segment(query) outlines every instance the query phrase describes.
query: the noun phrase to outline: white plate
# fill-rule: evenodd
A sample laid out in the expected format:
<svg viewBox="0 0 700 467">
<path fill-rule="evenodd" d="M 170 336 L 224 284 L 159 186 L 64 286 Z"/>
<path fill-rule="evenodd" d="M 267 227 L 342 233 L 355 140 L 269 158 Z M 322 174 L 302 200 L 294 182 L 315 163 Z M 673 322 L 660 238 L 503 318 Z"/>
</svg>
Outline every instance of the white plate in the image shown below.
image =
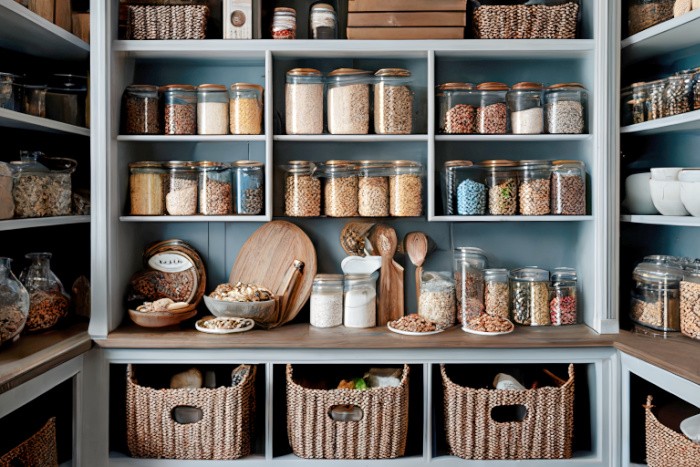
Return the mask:
<svg viewBox="0 0 700 467">
<path fill-rule="evenodd" d="M 489 336 L 496 336 L 501 335 L 508 334 L 513 332 L 515 328 L 513 327 L 510 331 L 498 332 L 487 332 L 474 330 L 467 327 L 462 327 L 462 330 L 465 332 L 478 335 Z"/>
<path fill-rule="evenodd" d="M 438 329 L 434 331 L 422 332 L 417 332 L 401 330 L 391 327 L 387 322 L 387 328 L 391 331 L 395 333 L 404 335 L 413 336 L 418 336 L 431 335 L 443 332 L 445 330 L 443 329 Z"/>
<path fill-rule="evenodd" d="M 213 317 L 207 317 L 199 320 L 195 323 L 195 327 L 198 331 L 208 333 L 217 334 L 221 334 L 238 333 L 247 331 L 251 329 L 255 326 L 255 321 L 245 318 L 241 318 L 249 321 L 249 324 L 241 328 L 235 329 L 213 329 L 202 326 L 203 322 L 215 319 L 220 319 Z"/>
<path fill-rule="evenodd" d="M 700 414 L 699 414 L 683 420 L 680 424 L 680 428 L 683 433 L 684 434 L 695 443 L 700 443 Z"/>
</svg>

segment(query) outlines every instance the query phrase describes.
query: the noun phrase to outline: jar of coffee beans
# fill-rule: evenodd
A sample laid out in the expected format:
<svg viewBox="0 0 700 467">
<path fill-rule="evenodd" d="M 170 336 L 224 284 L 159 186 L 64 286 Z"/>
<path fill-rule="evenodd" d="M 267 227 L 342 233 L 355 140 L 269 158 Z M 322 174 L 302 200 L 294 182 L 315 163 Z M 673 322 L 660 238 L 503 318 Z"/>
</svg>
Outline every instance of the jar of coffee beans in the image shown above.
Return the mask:
<svg viewBox="0 0 700 467">
<path fill-rule="evenodd" d="M 190 85 L 170 85 L 160 88 L 163 95 L 164 111 L 164 133 L 168 135 L 194 135 L 197 131 L 197 97 L 195 87 Z"/>
<path fill-rule="evenodd" d="M 550 213 L 550 187 L 551 165 L 551 161 L 529 160 L 524 160 L 519 163 L 518 185 L 519 213 L 523 215 L 546 215 Z"/>
<path fill-rule="evenodd" d="M 246 215 L 257 215 L 262 213 L 264 208 L 264 164 L 260 161 L 234 161 L 231 165 L 235 197 L 234 205 L 235 207 L 235 214 Z"/>
<path fill-rule="evenodd" d="M 565 215 L 577 215 L 581 216 L 586 214 L 586 177 L 585 166 L 582 161 L 568 160 L 558 160 L 552 162 L 551 190 L 551 210 L 552 214 Z"/>
<path fill-rule="evenodd" d="M 571 268 L 556 268 L 552 271 L 551 280 L 549 303 L 551 324 L 555 326 L 577 324 L 577 273 L 575 269 Z"/>
<path fill-rule="evenodd" d="M 511 128 L 513 134 L 539 134 L 543 133 L 544 127 L 544 113 L 542 99 L 543 87 L 541 83 L 527 82 L 524 82 L 514 85 L 507 95 L 507 104 L 510 117 Z"/>
<path fill-rule="evenodd" d="M 313 176 L 315 169 L 315 165 L 309 161 L 290 161 L 288 164 L 282 167 L 285 172 L 285 215 L 295 217 L 314 217 L 320 215 L 321 199 L 321 180 Z"/>
<path fill-rule="evenodd" d="M 529 326 L 543 326 L 551 324 L 549 305 L 549 271 L 535 267 L 527 267 L 510 271 L 509 277 L 511 309 L 513 321 L 519 324 Z"/>
<path fill-rule="evenodd" d="M 230 169 L 223 163 L 207 161 L 197 162 L 198 176 L 199 203 L 199 214 L 208 215 L 226 215 L 231 214 L 232 206 L 232 193 Z"/>
<path fill-rule="evenodd" d="M 550 86 L 545 92 L 545 132 L 552 134 L 583 134 L 585 127 L 585 110 L 587 95 L 585 88 L 580 83 L 561 83 Z"/>
<path fill-rule="evenodd" d="M 445 134 L 473 134 L 477 132 L 476 119 L 476 111 L 479 106 L 479 102 L 476 94 L 473 89 L 473 85 L 469 83 L 446 83 L 438 86 L 436 95 L 438 102 L 438 121 L 437 125 L 440 133 Z"/>
<path fill-rule="evenodd" d="M 503 83 L 491 82 L 478 84 L 476 93 L 478 100 L 478 105 L 476 113 L 476 132 L 480 134 L 506 134 L 508 131 L 508 123 L 506 101 L 506 95 L 509 87 Z"/>
<path fill-rule="evenodd" d="M 158 87 L 151 85 L 129 85 L 124 92 L 122 106 L 122 132 L 129 135 L 152 134 L 161 134 L 161 127 L 159 113 L 160 105 L 159 100 Z"/>
<path fill-rule="evenodd" d="M 512 161 L 504 160 L 487 160 L 478 165 L 484 169 L 486 186 L 488 189 L 488 212 L 492 215 L 515 215 L 517 211 L 517 198 L 518 194 L 517 179 L 517 163 Z"/>
</svg>

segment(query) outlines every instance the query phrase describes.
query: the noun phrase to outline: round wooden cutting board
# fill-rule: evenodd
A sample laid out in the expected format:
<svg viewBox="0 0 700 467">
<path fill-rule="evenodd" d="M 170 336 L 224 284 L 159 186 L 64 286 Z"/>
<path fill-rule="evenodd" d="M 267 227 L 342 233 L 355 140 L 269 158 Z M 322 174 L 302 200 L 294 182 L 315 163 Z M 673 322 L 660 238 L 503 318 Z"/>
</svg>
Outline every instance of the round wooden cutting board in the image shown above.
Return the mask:
<svg viewBox="0 0 700 467">
<path fill-rule="evenodd" d="M 287 310 L 279 319 L 281 325 L 295 318 L 310 296 L 313 280 L 317 270 L 317 261 L 315 249 L 309 237 L 297 226 L 289 222 L 276 220 L 265 224 L 254 232 L 243 245 L 233 266 L 229 278 L 229 283 L 242 282 L 265 286 L 278 296 L 285 292 L 280 289 L 294 260 L 301 260 L 304 264 L 303 271 L 299 279 Z"/>
</svg>

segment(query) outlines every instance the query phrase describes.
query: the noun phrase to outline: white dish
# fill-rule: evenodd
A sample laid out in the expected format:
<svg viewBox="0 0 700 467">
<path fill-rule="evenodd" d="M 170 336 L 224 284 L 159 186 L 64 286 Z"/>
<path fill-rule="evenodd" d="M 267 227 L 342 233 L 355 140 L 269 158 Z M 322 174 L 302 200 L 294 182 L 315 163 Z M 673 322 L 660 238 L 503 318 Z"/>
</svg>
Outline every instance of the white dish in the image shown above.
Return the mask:
<svg viewBox="0 0 700 467">
<path fill-rule="evenodd" d="M 660 181 L 677 181 L 679 173 L 684 168 L 680 167 L 672 167 L 670 168 L 651 168 L 650 170 L 652 179 Z"/>
<path fill-rule="evenodd" d="M 680 423 L 680 428 L 684 435 L 688 437 L 692 441 L 700 444 L 700 414 L 687 418 Z"/>
<path fill-rule="evenodd" d="M 462 327 L 462 331 L 473 334 L 485 336 L 495 336 L 508 334 L 513 332 L 515 328 L 514 325 L 513 327 L 510 331 L 496 332 L 487 332 L 474 330 L 467 327 Z"/>
<path fill-rule="evenodd" d="M 404 335 L 413 336 L 417 336 L 432 335 L 443 332 L 445 330 L 443 329 L 438 329 L 434 331 L 422 332 L 418 332 L 408 331 L 396 329 L 392 327 L 387 323 L 387 328 L 391 331 L 395 333 Z"/>
<path fill-rule="evenodd" d="M 626 197 L 622 204 L 631 214 L 650 215 L 659 214 L 652 201 L 650 190 L 650 183 L 651 176 L 650 172 L 644 172 L 627 176 L 625 180 L 625 189 Z"/>
<path fill-rule="evenodd" d="M 206 317 L 199 320 L 195 323 L 195 327 L 198 331 L 207 333 L 216 334 L 223 334 L 238 333 L 247 331 L 251 329 L 255 326 L 255 322 L 253 320 L 246 318 L 240 318 L 250 322 L 242 328 L 234 329 L 215 329 L 207 328 L 202 325 L 205 321 L 207 321 L 220 318 L 214 317 Z"/>
<path fill-rule="evenodd" d="M 348 256 L 341 261 L 341 268 L 344 274 L 371 274 L 381 268 L 381 256 L 367 256 L 363 257 L 357 256 Z"/>
<path fill-rule="evenodd" d="M 652 179 L 650 182 L 651 195 L 653 203 L 656 208 L 662 215 L 675 216 L 685 216 L 689 214 L 682 202 L 680 198 L 680 188 L 681 186 L 679 181 L 660 181 Z"/>
<path fill-rule="evenodd" d="M 680 198 L 686 210 L 693 216 L 700 217 L 700 182 L 679 182 L 681 186 L 680 191 Z"/>
<path fill-rule="evenodd" d="M 686 168 L 679 172 L 678 176 L 678 180 L 682 182 L 700 182 L 700 168 Z"/>
</svg>

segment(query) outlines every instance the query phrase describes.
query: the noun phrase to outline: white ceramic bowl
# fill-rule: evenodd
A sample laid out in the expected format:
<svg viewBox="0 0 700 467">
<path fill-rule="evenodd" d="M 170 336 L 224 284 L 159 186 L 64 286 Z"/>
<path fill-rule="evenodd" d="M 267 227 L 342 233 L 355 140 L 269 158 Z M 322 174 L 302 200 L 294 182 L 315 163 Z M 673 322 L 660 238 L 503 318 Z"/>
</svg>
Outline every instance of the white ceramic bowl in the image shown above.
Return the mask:
<svg viewBox="0 0 700 467">
<path fill-rule="evenodd" d="M 694 182 L 687 182 L 679 182 L 681 186 L 680 191 L 680 198 L 686 210 L 693 216 L 700 217 L 700 181 Z"/>
<path fill-rule="evenodd" d="M 684 216 L 689 214 L 685 208 L 680 198 L 680 181 L 660 181 L 652 179 L 650 182 L 651 195 L 653 203 L 656 208 L 662 215 L 677 216 Z"/>
<path fill-rule="evenodd" d="M 680 167 L 674 167 L 668 168 L 662 167 L 664 168 L 650 168 L 652 180 L 665 181 L 671 181 L 678 180 L 678 173 L 684 168 Z"/>
<path fill-rule="evenodd" d="M 652 201 L 650 189 L 650 183 L 651 176 L 650 172 L 644 172 L 630 175 L 625 180 L 625 189 L 626 197 L 622 204 L 631 214 L 650 215 L 659 214 Z"/>
<path fill-rule="evenodd" d="M 700 182 L 700 168 L 687 168 L 680 171 L 678 177 L 679 181 L 684 182 Z"/>
</svg>

